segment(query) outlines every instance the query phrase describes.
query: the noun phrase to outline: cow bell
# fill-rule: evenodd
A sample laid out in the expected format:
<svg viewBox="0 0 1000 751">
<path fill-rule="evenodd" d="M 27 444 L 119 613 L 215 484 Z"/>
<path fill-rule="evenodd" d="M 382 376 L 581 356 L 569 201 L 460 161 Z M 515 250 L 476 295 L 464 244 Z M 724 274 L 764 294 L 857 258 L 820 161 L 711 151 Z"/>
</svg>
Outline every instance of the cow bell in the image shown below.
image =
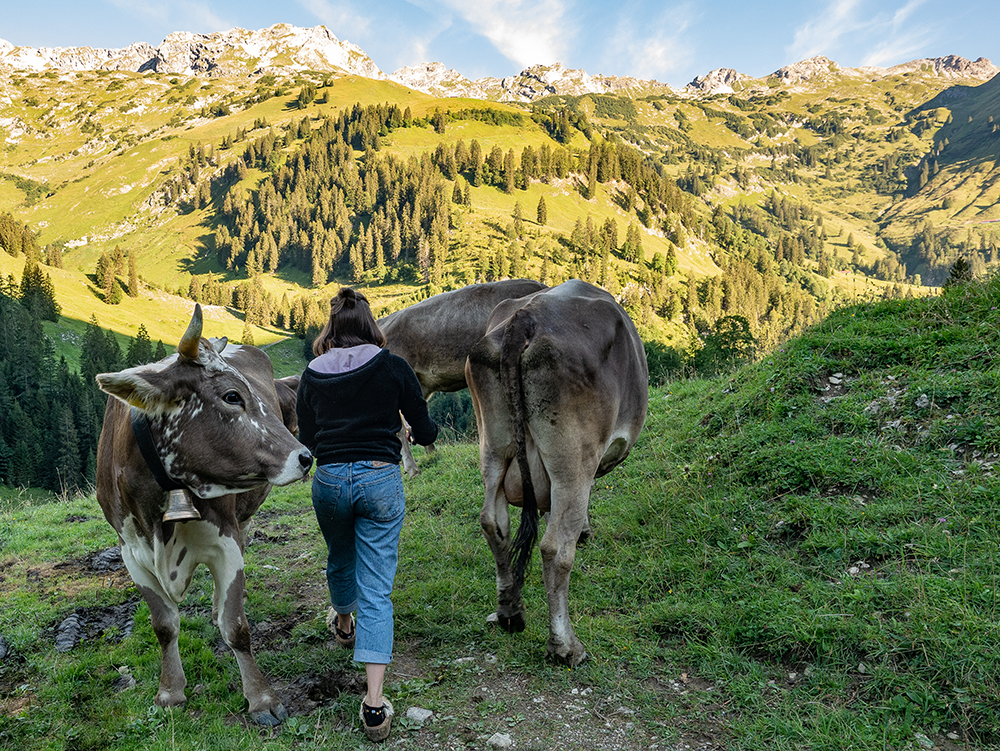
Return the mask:
<svg viewBox="0 0 1000 751">
<path fill-rule="evenodd" d="M 177 489 L 169 491 L 169 501 L 168 508 L 162 517 L 162 521 L 180 522 L 200 519 L 201 515 L 194 505 L 186 489 Z"/>
</svg>

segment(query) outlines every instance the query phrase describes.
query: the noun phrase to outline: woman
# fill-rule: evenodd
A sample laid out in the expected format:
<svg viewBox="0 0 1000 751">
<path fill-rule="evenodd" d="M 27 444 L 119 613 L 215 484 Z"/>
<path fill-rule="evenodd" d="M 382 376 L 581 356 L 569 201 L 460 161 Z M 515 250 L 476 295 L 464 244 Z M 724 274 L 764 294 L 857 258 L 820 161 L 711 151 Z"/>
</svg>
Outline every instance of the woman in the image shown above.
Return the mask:
<svg viewBox="0 0 1000 751">
<path fill-rule="evenodd" d="M 411 440 L 424 446 L 434 442 L 438 428 L 430 418 L 417 378 L 407 362 L 383 349 L 385 342 L 364 295 L 345 287 L 330 302 L 330 317 L 312 346 L 315 355 L 300 380 L 297 402 L 299 440 L 313 452 L 317 463 L 312 488 L 313 507 L 328 547 L 327 578 L 335 621 L 335 638 L 344 647 L 355 646 L 354 660 L 365 663 L 368 688 L 359 713 L 367 736 L 375 742 L 388 737 L 394 708 L 382 694 L 385 671 L 393 652 L 393 607 L 390 597 L 397 565 L 399 537 L 406 508 L 400 470 L 401 445 L 397 435 L 401 428 L 400 411 L 411 426 Z M 359 612 L 356 624 L 352 613 Z"/>
</svg>

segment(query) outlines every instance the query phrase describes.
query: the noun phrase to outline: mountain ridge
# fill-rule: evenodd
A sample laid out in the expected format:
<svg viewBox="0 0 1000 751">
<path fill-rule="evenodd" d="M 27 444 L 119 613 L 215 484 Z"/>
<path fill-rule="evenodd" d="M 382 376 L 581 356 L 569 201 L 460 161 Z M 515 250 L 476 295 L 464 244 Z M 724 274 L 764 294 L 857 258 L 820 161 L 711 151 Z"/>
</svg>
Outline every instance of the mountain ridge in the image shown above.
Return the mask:
<svg viewBox="0 0 1000 751">
<path fill-rule="evenodd" d="M 731 68 L 717 68 L 679 88 L 653 79 L 592 74 L 584 70 L 568 68 L 562 63 L 532 65 L 513 75 L 472 80 L 439 62 L 426 62 L 385 74 L 361 47 L 337 38 L 325 25 L 308 28 L 279 24 L 252 32 L 241 28 L 207 34 L 180 31 L 171 33 L 156 47 L 140 41 L 119 49 L 81 47 L 20 47 L 0 38 L 0 69 L 73 72 L 92 70 L 148 72 L 221 78 L 247 78 L 271 73 L 318 72 L 340 72 L 380 80 L 388 80 L 435 97 L 468 98 L 525 104 L 552 95 L 621 94 L 696 96 L 767 90 L 775 79 L 782 86 L 797 86 L 830 76 L 888 77 L 918 70 L 931 70 L 940 77 L 986 81 L 1000 72 L 1000 68 L 982 56 L 973 61 L 956 55 L 919 59 L 888 67 L 844 67 L 821 55 L 784 66 L 764 77 L 754 77 Z"/>
</svg>

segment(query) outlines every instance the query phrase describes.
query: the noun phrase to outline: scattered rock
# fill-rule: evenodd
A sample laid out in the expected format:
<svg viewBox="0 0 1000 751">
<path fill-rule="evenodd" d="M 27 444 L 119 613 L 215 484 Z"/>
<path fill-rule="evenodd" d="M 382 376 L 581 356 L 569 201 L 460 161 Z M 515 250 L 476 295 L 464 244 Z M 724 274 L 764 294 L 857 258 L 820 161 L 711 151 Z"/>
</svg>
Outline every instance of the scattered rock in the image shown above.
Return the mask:
<svg viewBox="0 0 1000 751">
<path fill-rule="evenodd" d="M 89 561 L 89 566 L 93 571 L 104 572 L 116 571 L 124 567 L 124 563 L 122 557 L 120 547 L 116 546 L 97 553 L 92 556 Z"/>
<path fill-rule="evenodd" d="M 919 409 L 927 409 L 931 403 L 929 397 L 925 394 L 921 394 L 916 403 L 916 407 Z"/>
<path fill-rule="evenodd" d="M 55 646 L 57 651 L 62 652 L 70 651 L 79 643 L 90 638 L 103 638 L 114 643 L 128 637 L 134 628 L 134 615 L 139 601 L 135 599 L 116 606 L 79 608 L 56 626 Z"/>
<path fill-rule="evenodd" d="M 58 628 L 57 635 L 55 641 L 55 647 L 57 652 L 68 652 L 86 637 L 83 623 L 79 615 L 75 613 L 64 620 Z"/>
<path fill-rule="evenodd" d="M 421 724 L 427 721 L 434 714 L 433 711 L 427 709 L 416 707 L 410 707 L 405 714 L 406 718 Z"/>
<path fill-rule="evenodd" d="M 113 691 L 120 692 L 136 687 L 136 681 L 132 675 L 128 666 L 122 666 L 118 668 L 119 676 L 113 681 L 112 685 Z"/>
<path fill-rule="evenodd" d="M 7 643 L 4 637 L 0 634 L 0 660 L 5 659 L 9 653 L 9 648 Z"/>
<path fill-rule="evenodd" d="M 503 749 L 513 748 L 513 739 L 509 734 L 497 732 L 487 740 L 487 744 L 490 748 Z"/>
<path fill-rule="evenodd" d="M 935 745 L 926 735 L 919 733 L 915 733 L 915 739 L 918 745 L 922 748 L 927 749 L 931 749 L 935 748 Z"/>
</svg>

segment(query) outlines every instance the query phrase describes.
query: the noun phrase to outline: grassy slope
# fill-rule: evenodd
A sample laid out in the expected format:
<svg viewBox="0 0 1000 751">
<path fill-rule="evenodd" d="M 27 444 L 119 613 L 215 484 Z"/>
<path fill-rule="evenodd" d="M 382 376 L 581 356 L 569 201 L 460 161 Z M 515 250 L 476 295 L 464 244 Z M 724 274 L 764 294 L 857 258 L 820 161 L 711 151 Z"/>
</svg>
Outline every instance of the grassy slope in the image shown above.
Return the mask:
<svg viewBox="0 0 1000 751">
<path fill-rule="evenodd" d="M 153 339 L 174 340 L 185 328 L 188 303 L 167 294 L 155 294 L 141 301 L 126 301 L 118 312 L 98 303 L 85 276 L 92 273 L 99 255 L 117 247 L 136 252 L 140 276 L 169 291 L 185 291 L 192 272 L 231 279 L 210 254 L 211 208 L 185 213 L 151 211 L 140 208 L 198 144 L 218 146 L 223 138 L 261 118 L 276 126 L 308 114 L 290 106 L 295 93 L 269 99 L 228 116 L 206 120 L 193 116 L 220 83 L 199 89 L 194 79 L 169 86 L 165 77 L 87 75 L 54 82 L 37 76 L 20 82 L 17 91 L 43 100 L 53 87 L 62 98 L 86 99 L 91 118 L 104 124 L 102 135 L 89 138 L 58 109 L 39 108 L 28 120 L 34 130 L 6 148 L 0 169 L 47 183 L 57 190 L 30 207 L 18 206 L 25 197 L 8 182 L 0 181 L 0 210 L 15 210 L 17 216 L 41 231 L 40 242 L 85 242 L 64 254 L 66 272 L 52 271 L 64 318 L 85 322 L 95 311 L 101 324 L 125 336 L 133 336 L 139 321 L 144 321 Z M 458 256 L 475 258 L 490 241 L 505 243 L 496 229 L 510 223 L 515 204 L 519 201 L 527 223 L 541 238 L 570 233 L 577 218 L 591 215 L 597 227 L 609 216 L 617 219 L 622 237 L 629 221 L 602 187 L 596 200 L 585 201 L 569 182 L 551 186 L 535 185 L 509 196 L 492 187 L 472 189 L 473 208 L 456 240 Z M 473 100 L 435 99 L 390 83 L 347 76 L 322 89 L 329 101 L 309 107 L 308 115 L 333 114 L 360 101 L 397 103 L 419 117 L 441 108 L 506 107 Z M 505 150 L 552 141 L 531 122 L 520 128 L 469 121 L 450 125 L 446 141 L 478 139 L 486 153 L 496 144 Z M 387 150 L 404 158 L 432 151 L 439 139 L 429 127 L 400 130 L 387 145 Z M 269 278 L 267 287 L 278 296 L 301 294 L 307 281 L 299 272 Z M 702 249 L 680 255 L 682 271 L 703 275 L 717 273 L 717 267 Z M 667 241 L 655 234 L 644 235 L 646 257 L 667 250 Z M 530 221 L 543 194 L 548 203 L 549 225 L 544 229 Z M 219 333 L 238 339 L 243 327 L 234 316 L 223 317 Z M 145 108 L 141 117 L 123 112 L 119 101 L 131 97 Z M 131 146 L 115 138 L 132 131 L 145 134 L 141 142 Z M 390 302 L 400 291 L 379 288 L 374 301 Z M 277 334 L 255 329 L 255 342 L 272 342 Z M 113 80 L 124 80 L 124 89 L 109 93 L 104 90 Z M 164 124 L 178 110 L 186 115 L 179 125 Z M 539 274 L 541 259 L 529 264 L 529 273 Z M 198 94 L 196 103 L 183 107 L 184 98 Z M 237 152 L 216 152 L 224 162 Z M 10 261 L 0 271 L 13 274 Z M 313 292 L 328 295 L 330 289 Z"/>
<path fill-rule="evenodd" d="M 710 744 L 728 749 L 905 749 L 927 735 L 941 748 L 1000 749 L 997 588 L 1000 398 L 995 335 L 1000 322 L 1000 278 L 933 298 L 862 305 L 844 309 L 761 362 L 715 380 L 678 381 L 651 388 L 648 424 L 626 464 L 596 483 L 590 505 L 595 538 L 577 552 L 570 597 L 574 622 L 593 659 L 571 672 L 544 663 L 545 607 L 537 560 L 526 587 L 529 622 L 526 633 L 511 637 L 484 626 L 495 596 L 492 562 L 477 527 L 480 483 L 473 444 L 444 445 L 418 478 L 407 480 L 408 510 L 396 596 L 397 657 L 386 688 L 401 715 L 410 705 L 432 708 L 437 716 L 422 728 L 403 722 L 396 736 L 402 748 L 426 748 L 438 742 L 481 742 L 498 730 L 512 733 L 520 748 L 596 748 L 603 732 L 622 732 L 617 748 Z M 211 593 L 205 575 L 197 578 L 184 610 L 182 649 L 192 690 L 183 711 L 150 712 L 159 659 L 143 606 L 132 638 L 95 638 L 64 655 L 53 651 L 54 627 L 78 608 L 113 605 L 137 597 L 126 577 L 88 572 L 82 559 L 117 542 L 91 497 L 62 504 L 33 505 L 16 499 L 0 505 L 0 628 L 14 655 L 0 663 L 0 742 L 23 749 L 115 746 L 122 749 L 187 747 L 356 748 L 356 692 L 324 694 L 319 707 L 303 706 L 276 738 L 243 726 L 236 669 L 209 620 Z M 324 625 L 323 548 L 309 509 L 307 485 L 277 490 L 258 517 L 253 545 L 248 548 L 249 612 L 260 662 L 290 702 L 298 679 L 357 680 L 346 654 L 332 650 Z M 119 694 L 109 688 L 126 665 L 139 686 Z M 572 702 L 571 721 L 555 719 Z"/>
<path fill-rule="evenodd" d="M 29 131 L 5 146 L 0 170 L 47 182 L 56 192 L 30 207 L 17 207 L 21 195 L 9 182 L 0 183 L 0 209 L 11 209 L 41 231 L 42 242 L 88 239 L 89 243 L 67 254 L 67 269 L 91 273 L 98 255 L 119 245 L 139 252 L 141 274 L 170 290 L 185 289 L 190 273 L 222 272 L 204 252 L 211 230 L 205 210 L 179 215 L 138 210 L 184 157 L 192 144 L 214 144 L 260 117 L 278 125 L 304 115 L 289 105 L 297 89 L 224 117 L 207 119 L 196 117 L 202 106 L 223 99 L 236 100 L 252 92 L 252 87 L 163 76 L 85 73 L 54 79 L 33 75 L 4 82 L 4 93 L 13 99 L 2 114 L 22 118 Z M 819 100 L 827 109 L 853 114 L 858 125 L 878 134 L 894 124 L 899 115 L 883 100 L 889 88 L 898 99 L 897 109 L 920 105 L 945 85 L 941 81 L 919 76 L 893 83 L 845 80 L 815 84 L 809 91 L 797 92 L 781 108 L 797 116 L 808 117 L 807 106 Z M 592 214 L 598 224 L 608 216 L 615 216 L 623 233 L 628 220 L 605 196 L 589 203 L 567 186 L 532 186 L 527 194 L 508 197 L 490 188 L 473 190 L 474 218 L 466 227 L 471 244 L 485 243 L 491 223 L 509 218 L 515 200 L 522 200 L 522 209 L 529 218 L 541 194 L 548 199 L 551 231 L 567 233 L 577 218 Z M 866 262 L 880 256 L 869 217 L 888 200 L 850 190 L 847 164 L 829 181 L 817 177 L 814 186 L 787 185 L 782 188 L 828 210 L 831 252 L 851 233 L 864 245 Z M 310 114 L 331 113 L 357 102 L 395 102 L 421 116 L 437 109 L 485 106 L 474 100 L 435 99 L 387 82 L 345 76 L 322 90 L 329 102 L 310 106 Z M 674 124 L 674 109 L 686 112 L 696 141 L 717 148 L 744 148 L 751 145 L 689 102 L 677 102 L 658 112 L 647 102 L 636 103 L 641 125 Z M 548 140 L 535 126 L 497 128 L 477 122 L 450 125 L 445 141 L 478 138 L 486 151 L 495 144 L 505 149 Z M 438 139 L 428 128 L 396 133 L 388 150 L 406 156 L 434 149 Z M 711 274 L 718 270 L 697 244 L 679 255 L 682 273 Z M 876 160 L 893 146 L 864 142 L 847 163 Z M 865 125 L 862 114 L 868 105 L 892 117 L 879 127 Z M 775 137 L 772 142 L 809 141 L 812 135 L 799 126 Z M 647 257 L 667 247 L 661 237 L 645 235 Z M 302 279 L 275 280 L 281 291 L 296 292 Z M 711 99 L 710 107 L 738 112 L 723 96 Z M 65 306 L 67 315 L 86 321 L 90 310 L 75 310 L 72 303 Z M 100 134 L 85 133 L 82 129 L 87 119 L 102 125 Z M 26 97 L 35 97 L 37 107 L 24 107 Z M 826 101 L 836 94 L 843 101 L 834 105 Z M 770 187 L 762 184 L 760 195 L 770 193 Z"/>
</svg>

